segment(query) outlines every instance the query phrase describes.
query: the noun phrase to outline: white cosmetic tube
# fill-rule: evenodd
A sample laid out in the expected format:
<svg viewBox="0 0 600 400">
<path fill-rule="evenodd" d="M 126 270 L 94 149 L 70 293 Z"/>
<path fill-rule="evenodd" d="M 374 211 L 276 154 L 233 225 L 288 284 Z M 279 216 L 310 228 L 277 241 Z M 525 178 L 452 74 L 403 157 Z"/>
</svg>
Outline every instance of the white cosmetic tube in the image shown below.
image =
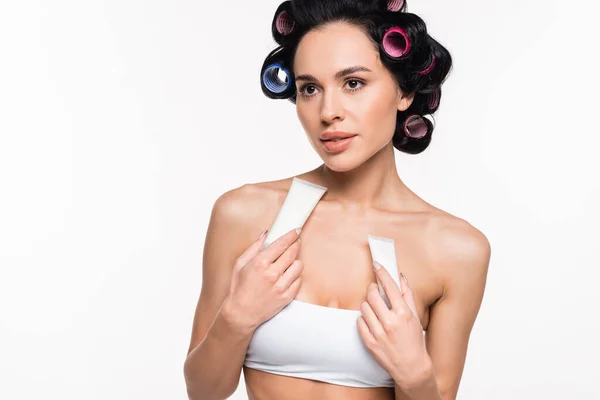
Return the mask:
<svg viewBox="0 0 600 400">
<path fill-rule="evenodd" d="M 263 250 L 274 241 L 293 229 L 302 227 L 325 192 L 327 188 L 298 178 L 294 177 L 287 195 L 268 233 L 261 250 Z"/>
<path fill-rule="evenodd" d="M 385 268 L 399 287 L 400 289 L 400 275 L 399 277 L 395 248 L 395 244 L 394 240 L 390 238 L 380 237 L 372 235 L 368 235 L 368 240 L 372 258 L 372 260 L 377 262 Z M 389 308 L 391 309 L 391 304 L 379 279 L 377 278 L 380 293 Z"/>
</svg>

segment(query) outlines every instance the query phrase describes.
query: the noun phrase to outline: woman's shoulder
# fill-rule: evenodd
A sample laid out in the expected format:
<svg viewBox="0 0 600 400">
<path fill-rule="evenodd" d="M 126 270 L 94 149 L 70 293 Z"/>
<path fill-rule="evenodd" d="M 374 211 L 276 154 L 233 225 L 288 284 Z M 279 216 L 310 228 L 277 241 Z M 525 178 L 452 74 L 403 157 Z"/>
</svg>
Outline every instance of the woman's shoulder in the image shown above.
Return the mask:
<svg viewBox="0 0 600 400">
<path fill-rule="evenodd" d="M 451 274 L 472 273 L 486 273 L 491 253 L 491 245 L 486 235 L 479 229 L 466 220 L 442 210 L 437 209 L 432 212 L 427 231 L 429 253 L 434 264 L 444 268 Z"/>
<path fill-rule="evenodd" d="M 436 244 L 436 248 L 444 247 L 454 248 L 459 244 L 467 245 L 470 244 L 477 247 L 485 247 L 489 246 L 489 242 L 484 233 L 465 219 L 437 207 L 416 195 L 415 196 L 415 205 L 411 207 L 411 212 L 421 220 L 426 228 L 426 233 L 432 242 Z"/>
<path fill-rule="evenodd" d="M 213 207 L 213 217 L 228 221 L 236 225 L 240 230 L 244 227 L 254 228 L 262 226 L 266 222 L 273 219 L 277 211 L 283 202 L 291 184 L 293 177 L 272 181 L 250 182 L 226 191 L 221 194 L 216 200 Z"/>
<path fill-rule="evenodd" d="M 247 183 L 229 190 L 221 194 L 216 201 L 216 204 L 225 206 L 233 211 L 242 211 L 246 212 L 255 210 L 261 206 L 272 202 L 277 201 L 286 195 L 291 183 L 293 177 L 279 180 L 255 182 Z"/>
</svg>

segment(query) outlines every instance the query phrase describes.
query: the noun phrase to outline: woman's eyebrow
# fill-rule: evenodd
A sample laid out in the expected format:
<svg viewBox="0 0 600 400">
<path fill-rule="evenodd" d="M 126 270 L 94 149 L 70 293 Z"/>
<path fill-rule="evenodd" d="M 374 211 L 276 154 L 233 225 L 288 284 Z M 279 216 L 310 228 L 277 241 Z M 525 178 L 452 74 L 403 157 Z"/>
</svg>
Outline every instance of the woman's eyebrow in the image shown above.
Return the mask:
<svg viewBox="0 0 600 400">
<path fill-rule="evenodd" d="M 365 67 L 357 65 L 342 69 L 335 74 L 335 79 L 338 79 L 356 72 L 372 72 L 371 70 Z M 295 81 L 318 81 L 318 79 L 312 75 L 308 74 L 303 74 L 295 77 Z"/>
</svg>

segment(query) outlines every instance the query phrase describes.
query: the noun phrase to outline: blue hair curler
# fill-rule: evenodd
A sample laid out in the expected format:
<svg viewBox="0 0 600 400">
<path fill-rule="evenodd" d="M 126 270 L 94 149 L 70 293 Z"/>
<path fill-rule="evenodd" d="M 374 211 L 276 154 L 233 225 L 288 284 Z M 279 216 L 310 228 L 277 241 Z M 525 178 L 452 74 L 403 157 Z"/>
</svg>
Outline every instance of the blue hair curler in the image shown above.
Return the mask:
<svg viewBox="0 0 600 400">
<path fill-rule="evenodd" d="M 268 90 L 276 94 L 281 94 L 289 89 L 292 81 L 288 70 L 278 63 L 275 63 L 270 65 L 265 69 L 262 77 L 264 85 Z M 279 71 L 283 71 L 286 75 L 286 81 L 283 81 L 279 76 Z"/>
</svg>

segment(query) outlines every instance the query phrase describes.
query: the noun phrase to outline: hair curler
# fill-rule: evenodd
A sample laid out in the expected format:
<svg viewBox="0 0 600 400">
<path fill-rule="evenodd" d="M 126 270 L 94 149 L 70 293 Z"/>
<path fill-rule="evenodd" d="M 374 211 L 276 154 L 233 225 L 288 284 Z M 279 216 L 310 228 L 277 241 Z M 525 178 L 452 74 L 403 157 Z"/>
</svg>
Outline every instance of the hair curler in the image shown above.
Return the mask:
<svg viewBox="0 0 600 400">
<path fill-rule="evenodd" d="M 280 4 L 275 13 L 272 23 L 271 29 L 274 40 L 280 45 L 284 44 L 289 40 L 289 36 L 293 34 L 296 28 L 296 24 L 292 8 L 292 1 L 287 0 Z"/>
<path fill-rule="evenodd" d="M 409 53 L 411 49 L 411 41 L 408 36 L 405 30 L 398 26 L 393 26 L 385 31 L 382 40 L 382 47 L 386 54 L 391 57 L 395 59 L 401 58 Z"/>
<path fill-rule="evenodd" d="M 388 0 L 387 3 L 387 10 L 393 12 L 397 12 L 401 10 L 404 5 L 404 0 Z"/>
<path fill-rule="evenodd" d="M 403 127 L 406 136 L 416 139 L 420 139 L 426 136 L 429 129 L 429 125 L 424 117 L 416 114 L 412 114 L 406 118 Z"/>
<path fill-rule="evenodd" d="M 429 64 L 428 67 L 421 71 L 417 71 L 417 74 L 422 76 L 427 74 L 432 71 L 435 66 L 436 62 L 436 58 L 434 53 L 432 52 L 430 52 L 429 60 Z"/>
<path fill-rule="evenodd" d="M 267 67 L 264 72 L 262 78 L 265 87 L 271 92 L 276 94 L 280 94 L 284 92 L 290 88 L 291 82 L 291 77 L 290 73 L 287 68 L 278 63 L 274 63 Z M 285 80 L 280 77 L 278 73 L 283 72 L 285 75 Z"/>
</svg>

